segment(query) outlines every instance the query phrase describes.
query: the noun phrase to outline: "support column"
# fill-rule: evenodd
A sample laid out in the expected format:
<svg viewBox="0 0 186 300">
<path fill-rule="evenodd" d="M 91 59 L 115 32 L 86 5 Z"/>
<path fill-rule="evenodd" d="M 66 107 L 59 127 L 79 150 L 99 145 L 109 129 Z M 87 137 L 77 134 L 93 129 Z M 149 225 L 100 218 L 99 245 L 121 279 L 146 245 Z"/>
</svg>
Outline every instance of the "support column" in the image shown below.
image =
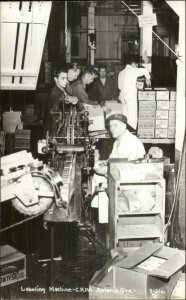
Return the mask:
<svg viewBox="0 0 186 300">
<path fill-rule="evenodd" d="M 166 1 L 168 5 L 172 8 L 179 17 L 179 29 L 178 44 L 178 48 L 176 52 L 180 59 L 181 60 L 177 59 L 177 75 L 176 90 L 177 94 L 176 101 L 176 126 L 175 149 L 175 169 L 177 172 L 179 163 L 181 160 L 181 155 L 182 147 L 184 142 L 185 126 L 185 1 Z M 178 245 L 175 246 L 185 250 L 185 152 L 183 158 L 183 162 L 180 182 L 179 199 L 179 205 L 177 209 L 177 225 L 176 232 L 180 231 L 180 236 L 178 240 Z"/>
<path fill-rule="evenodd" d="M 95 58 L 96 42 L 95 25 L 95 9 L 96 3 L 95 1 L 91 1 L 89 4 L 88 11 L 88 64 L 90 65 L 94 65 Z"/>
<path fill-rule="evenodd" d="M 65 1 L 65 39 L 66 55 L 66 63 L 70 63 L 71 61 L 71 29 L 68 23 L 69 23 L 68 20 L 68 1 Z"/>
<path fill-rule="evenodd" d="M 151 66 L 152 48 L 152 27 L 146 27 L 140 29 L 140 58 L 142 62 L 142 66 L 143 64 L 151 73 Z M 141 4 L 141 10 L 143 15 L 148 15 L 153 13 L 153 6 L 151 2 L 149 1 L 142 1 Z"/>
<path fill-rule="evenodd" d="M 181 151 L 182 148 L 185 129 L 185 1 L 166 1 L 168 4 L 175 12 L 179 17 L 179 29 L 178 44 L 177 55 L 181 58 L 179 59 L 181 60 L 177 59 L 177 78 L 176 89 L 177 93 L 176 106 L 176 134 L 175 149 L 179 151 Z"/>
</svg>

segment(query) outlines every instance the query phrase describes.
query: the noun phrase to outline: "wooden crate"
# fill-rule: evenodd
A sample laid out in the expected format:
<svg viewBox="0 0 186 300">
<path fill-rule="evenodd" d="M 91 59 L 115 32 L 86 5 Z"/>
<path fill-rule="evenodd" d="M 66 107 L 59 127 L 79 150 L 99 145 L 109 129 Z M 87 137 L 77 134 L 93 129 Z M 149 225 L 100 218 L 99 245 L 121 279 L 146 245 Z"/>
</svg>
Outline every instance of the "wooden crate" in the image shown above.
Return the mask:
<svg viewBox="0 0 186 300">
<path fill-rule="evenodd" d="M 163 163 L 140 163 L 136 164 L 127 162 L 121 164 L 121 160 L 117 165 L 116 160 L 114 162 L 110 162 L 109 169 L 109 249 L 119 246 L 122 247 L 137 247 L 142 245 L 146 242 L 149 241 L 164 243 L 164 227 L 165 205 L 165 181 L 163 177 Z M 140 174 L 139 168 L 145 174 L 141 175 Z"/>
</svg>

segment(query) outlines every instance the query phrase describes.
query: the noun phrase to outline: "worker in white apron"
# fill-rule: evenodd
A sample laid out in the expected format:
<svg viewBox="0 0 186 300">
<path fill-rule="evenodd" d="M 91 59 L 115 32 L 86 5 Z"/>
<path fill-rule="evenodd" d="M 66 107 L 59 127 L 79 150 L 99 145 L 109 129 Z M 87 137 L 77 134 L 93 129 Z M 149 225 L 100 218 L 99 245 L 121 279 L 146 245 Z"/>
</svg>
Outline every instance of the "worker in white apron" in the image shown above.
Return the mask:
<svg viewBox="0 0 186 300">
<path fill-rule="evenodd" d="M 131 60 L 129 65 L 128 63 L 125 68 L 125 69 L 120 72 L 118 76 L 118 87 L 120 91 L 119 98 L 119 99 L 123 104 L 123 114 L 127 116 L 129 126 L 130 125 L 135 131 L 137 128 L 137 124 L 138 116 L 137 109 L 138 111 L 137 98 L 137 78 L 143 76 L 147 77 L 146 78 L 146 82 L 147 86 L 151 85 L 150 79 L 150 75 L 147 69 L 145 68 L 137 68 L 137 65 L 135 61 Z"/>
</svg>

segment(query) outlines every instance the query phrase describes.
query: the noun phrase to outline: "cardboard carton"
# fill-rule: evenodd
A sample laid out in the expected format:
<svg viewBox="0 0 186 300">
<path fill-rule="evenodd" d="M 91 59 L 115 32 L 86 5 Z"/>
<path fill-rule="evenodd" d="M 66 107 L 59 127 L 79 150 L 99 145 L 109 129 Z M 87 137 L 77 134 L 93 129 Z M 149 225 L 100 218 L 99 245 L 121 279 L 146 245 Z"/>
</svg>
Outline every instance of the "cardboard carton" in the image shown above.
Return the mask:
<svg viewBox="0 0 186 300">
<path fill-rule="evenodd" d="M 175 138 L 176 131 L 176 127 L 174 126 L 169 126 L 168 131 L 168 138 Z"/>
<path fill-rule="evenodd" d="M 3 287 L 16 282 L 26 279 L 26 259 L 25 255 L 14 248 L 8 245 L 0 246 L 1 271 L 1 273 L 0 278 L 1 282 L 0 286 Z"/>
<path fill-rule="evenodd" d="M 175 101 L 176 99 L 176 91 L 170 91 L 170 100 L 171 100 Z"/>
<path fill-rule="evenodd" d="M 123 112 L 123 105 L 121 103 L 117 103 L 119 102 L 112 100 L 114 101 L 105 101 L 105 107 L 108 112 L 106 114 L 106 118 L 113 114 L 122 114 Z"/>
<path fill-rule="evenodd" d="M 15 133 L 15 139 L 24 140 L 30 140 L 31 131 L 30 130 L 26 130 L 24 129 L 22 130 L 16 130 Z"/>
<path fill-rule="evenodd" d="M 156 102 L 154 101 L 148 101 L 140 100 L 139 103 L 139 110 L 145 110 L 149 111 L 150 110 L 154 110 L 152 111 L 156 110 Z"/>
<path fill-rule="evenodd" d="M 156 123 L 156 128 L 165 129 L 169 128 L 168 127 L 168 120 L 159 119 L 159 121 L 157 118 L 155 125 Z"/>
<path fill-rule="evenodd" d="M 168 112 L 170 111 L 166 110 L 156 110 L 156 119 L 168 119 Z"/>
<path fill-rule="evenodd" d="M 114 286 L 118 288 L 122 287 L 127 290 L 132 290 L 133 294 L 141 297 L 145 299 L 152 298 L 156 293 L 156 298 L 161 299 L 166 299 L 168 286 L 173 275 L 175 279 L 175 285 L 179 277 L 178 273 L 185 264 L 185 252 L 180 250 L 167 247 L 163 246 L 158 243 L 147 243 L 137 250 L 130 255 L 118 262 L 113 266 Z"/>
<path fill-rule="evenodd" d="M 154 119 L 150 120 L 151 119 L 144 120 L 140 119 L 138 122 L 138 128 L 140 129 L 145 128 L 149 129 L 150 128 L 154 128 Z"/>
<path fill-rule="evenodd" d="M 153 110 L 147 111 L 149 110 L 143 110 L 145 111 L 141 110 L 139 112 L 139 120 L 142 119 L 147 119 L 145 120 L 149 119 L 147 120 L 151 119 L 152 120 L 153 119 L 154 121 L 155 117 L 155 111 Z"/>
<path fill-rule="evenodd" d="M 176 101 L 172 101 L 172 99 L 169 104 L 169 109 L 172 110 L 176 110 Z"/>
<path fill-rule="evenodd" d="M 138 94 L 138 100 L 144 100 L 151 101 L 155 101 L 155 91 L 139 91 Z"/>
<path fill-rule="evenodd" d="M 167 138 L 168 136 L 168 129 L 166 129 L 156 128 L 155 131 L 155 138 Z"/>
<path fill-rule="evenodd" d="M 86 108 L 89 113 L 89 125 L 88 129 L 90 132 L 94 131 L 98 131 L 105 130 L 104 116 L 103 109 L 99 106 L 98 105 L 94 107 L 90 105 L 86 107 Z"/>
<path fill-rule="evenodd" d="M 157 110 L 169 110 L 170 102 L 168 101 L 157 101 Z"/>
<path fill-rule="evenodd" d="M 164 101 L 169 100 L 169 91 L 156 91 L 156 100 L 166 100 Z"/>
<path fill-rule="evenodd" d="M 147 243 L 140 247 L 127 253 L 127 258 L 125 254 L 123 259 L 119 257 L 112 262 L 111 266 L 107 268 L 107 271 L 97 273 L 92 279 L 89 285 L 91 295 L 90 299 L 169 299 L 176 284 L 180 276 L 180 270 L 185 264 L 185 252 L 177 249 L 166 247 L 158 243 Z M 107 291 L 112 293 L 112 298 L 107 298 Z"/>
<path fill-rule="evenodd" d="M 140 138 L 149 139 L 154 138 L 154 128 L 138 128 L 138 137 Z"/>
</svg>

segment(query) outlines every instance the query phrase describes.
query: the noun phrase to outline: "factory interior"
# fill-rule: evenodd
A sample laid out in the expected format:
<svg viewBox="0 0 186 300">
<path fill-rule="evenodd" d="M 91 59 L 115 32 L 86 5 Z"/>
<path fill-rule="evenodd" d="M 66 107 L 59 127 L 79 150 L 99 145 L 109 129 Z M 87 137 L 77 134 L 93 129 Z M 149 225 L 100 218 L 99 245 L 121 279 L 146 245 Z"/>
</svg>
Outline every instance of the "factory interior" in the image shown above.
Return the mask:
<svg viewBox="0 0 186 300">
<path fill-rule="evenodd" d="M 1 217 L 0 226 L 1 238 L 0 249 L 0 300 L 61 299 L 67 300 L 122 299 L 185 299 L 185 14 L 185 0 L 122 0 L 70 1 L 0 1 L 0 181 L 1 185 L 0 210 Z"/>
</svg>

